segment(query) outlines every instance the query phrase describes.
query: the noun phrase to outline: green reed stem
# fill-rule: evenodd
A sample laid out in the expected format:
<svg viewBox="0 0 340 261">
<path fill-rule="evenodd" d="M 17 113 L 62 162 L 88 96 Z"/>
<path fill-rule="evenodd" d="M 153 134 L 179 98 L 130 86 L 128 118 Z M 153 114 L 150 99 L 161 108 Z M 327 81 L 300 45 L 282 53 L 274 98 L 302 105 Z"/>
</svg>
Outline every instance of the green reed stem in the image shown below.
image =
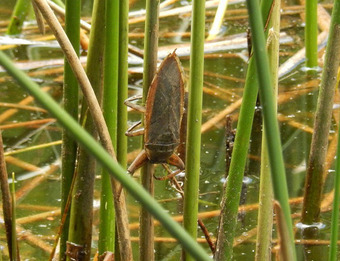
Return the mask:
<svg viewBox="0 0 340 261">
<path fill-rule="evenodd" d="M 20 34 L 22 30 L 22 27 L 27 15 L 30 8 L 31 1 L 29 0 L 17 0 L 16 4 L 13 11 L 7 30 L 7 34 L 10 35 Z"/>
<path fill-rule="evenodd" d="M 11 219 L 12 223 L 11 229 L 12 227 L 11 235 L 12 243 L 11 241 L 12 249 L 12 254 L 11 252 L 12 259 L 13 261 L 20 260 L 19 255 L 17 252 L 18 248 L 17 242 L 16 231 L 16 205 L 15 186 L 15 175 L 16 174 L 12 173 L 12 178 L 11 191 L 11 199 L 12 221 Z"/>
<path fill-rule="evenodd" d="M 63 129 L 62 136 L 62 165 L 61 196 L 61 213 L 63 213 L 68 199 L 74 174 L 77 149 L 77 144 L 73 138 L 68 133 L 65 129 Z M 78 82 L 67 60 L 65 58 L 64 69 L 64 77 L 63 100 L 64 108 L 76 121 L 78 117 Z M 65 31 L 76 53 L 79 55 L 80 37 L 80 0 L 66 0 L 65 19 Z M 59 260 L 65 260 L 66 258 L 65 254 L 66 250 L 66 243 L 68 239 L 69 219 L 69 210 L 64 223 L 60 239 L 60 253 Z"/>
<path fill-rule="evenodd" d="M 84 260 L 89 260 L 91 253 L 92 225 L 92 204 L 88 204 L 93 201 L 93 197 L 94 179 L 96 172 L 95 158 L 83 148 L 79 148 L 79 156 L 77 174 L 74 187 L 71 207 L 71 211 L 69 231 L 69 241 L 83 247 L 79 250 L 84 253 Z M 105 35 L 105 1 L 100 1 L 94 1 L 92 25 L 90 36 L 90 40 L 86 72 L 99 102 L 101 104 L 102 95 L 103 73 L 103 59 Z M 87 111 L 87 106 L 85 102 L 83 102 L 83 106 L 82 115 L 86 120 L 84 128 L 94 137 L 97 137 L 97 133 L 95 125 L 91 116 Z"/>
<path fill-rule="evenodd" d="M 120 0 L 119 3 L 119 55 L 118 78 L 118 93 L 117 108 L 118 106 L 117 115 L 117 159 L 120 164 L 123 168 L 127 168 L 127 138 L 125 135 L 127 128 L 127 121 L 128 117 L 127 108 L 123 102 L 128 98 L 128 35 L 129 27 L 128 22 L 129 4 L 129 0 Z M 118 248 L 116 243 L 116 254 L 121 255 L 117 252 L 122 248 Z"/>
<path fill-rule="evenodd" d="M 205 0 L 194 0 L 192 10 L 191 37 L 191 49 L 190 64 L 189 87 L 188 114 L 186 152 L 186 177 L 184 191 L 184 218 L 183 223 L 186 230 L 190 234 L 192 238 L 196 239 L 197 235 L 198 203 L 199 184 L 201 140 L 201 131 L 203 87 L 204 55 L 205 21 Z M 192 255 L 185 255 L 186 260 L 195 260 Z"/>
<path fill-rule="evenodd" d="M 25 74 L 14 66 L 7 56 L 0 52 L 0 64 L 18 81 L 21 86 L 30 92 L 30 94 L 34 96 L 58 121 L 62 125 L 72 133 L 76 140 L 94 156 L 109 172 L 113 176 L 123 185 L 132 196 L 140 202 L 142 206 L 149 210 L 155 218 L 159 220 L 163 227 L 182 244 L 186 251 L 197 260 L 211 260 L 210 258 L 200 245 L 198 245 L 186 231 L 176 222 L 170 216 L 161 206 L 158 202 L 154 199 L 130 176 L 126 174 L 126 170 L 114 160 L 112 158 L 93 138 L 47 94 L 41 91 L 39 86 L 34 82 Z"/>
<path fill-rule="evenodd" d="M 145 27 L 144 50 L 143 91 L 143 103 L 145 104 L 149 88 L 157 70 L 158 50 L 158 38 L 159 24 L 158 20 L 159 12 L 159 8 L 160 0 L 146 0 L 146 16 Z M 154 260 L 154 228 L 152 215 L 148 211 L 141 209 L 140 216 L 140 260 Z M 141 173 L 141 181 L 144 188 L 152 195 L 154 194 L 154 186 L 153 179 L 154 169 L 151 163 L 147 162 L 143 167 Z"/>
<path fill-rule="evenodd" d="M 119 56 L 118 52 L 119 44 L 119 1 L 117 0 L 112 1 L 108 0 L 106 2 L 106 32 L 104 58 L 104 79 L 103 102 L 103 112 L 106 123 L 109 130 L 114 148 L 116 148 L 117 126 L 117 117 L 118 73 L 118 62 Z M 115 252 L 115 216 L 113 196 L 109 173 L 104 168 L 102 171 L 101 190 L 99 234 L 98 249 L 100 255 L 107 251 Z"/>
<path fill-rule="evenodd" d="M 118 90 L 118 107 L 117 130 L 117 160 L 122 166 L 126 168 L 127 162 L 127 137 L 125 136 L 125 132 L 127 129 L 127 109 L 124 103 L 128 96 L 128 47 L 129 39 L 128 35 L 129 31 L 129 26 L 128 22 L 129 14 L 129 0 L 121 0 L 119 3 L 119 67 Z"/>
<path fill-rule="evenodd" d="M 225 242 L 224 250 L 225 256 L 225 260 L 229 260 L 232 258 L 233 244 L 237 220 L 238 208 L 240 200 L 240 196 L 242 187 L 243 175 L 248 154 L 249 144 L 251 133 L 258 90 L 258 78 L 256 74 L 256 69 L 253 55 L 250 59 L 244 88 L 242 104 L 240 110 L 239 118 L 237 126 L 237 130 L 230 165 L 230 169 L 228 175 L 228 181 L 226 185 L 225 197 L 226 197 L 224 230 Z M 272 2 L 268 1 L 261 1 L 261 7 L 264 20 L 269 18 Z"/>
<path fill-rule="evenodd" d="M 321 198 L 322 192 L 324 167 L 328 144 L 328 140 L 331 121 L 331 117 L 333 108 L 333 100 L 336 83 L 336 77 L 339 64 L 340 54 L 338 29 L 340 22 L 340 5 L 339 1 L 335 1 L 333 9 L 328 42 L 326 52 L 324 67 L 322 75 L 314 123 L 314 128 L 308 165 L 307 170 L 304 199 L 301 222 L 307 224 L 311 224 L 319 221 Z M 308 229 L 304 229 L 304 237 L 308 237 L 312 235 L 306 235 L 310 232 Z"/>
<path fill-rule="evenodd" d="M 318 51 L 317 38 L 318 34 L 317 15 L 317 0 L 306 0 L 305 6 L 306 4 L 305 31 L 305 37 L 306 59 L 306 66 L 310 68 L 315 67 L 318 65 L 317 58 L 318 60 Z"/>
<path fill-rule="evenodd" d="M 127 128 L 127 118 L 128 120 L 127 108 L 123 102 L 128 98 L 128 33 L 129 27 L 128 23 L 129 1 L 127 0 L 120 0 L 119 7 L 119 65 L 118 88 L 118 101 L 117 136 L 117 159 L 120 164 L 126 169 L 127 163 L 127 138 L 125 135 Z"/>
<path fill-rule="evenodd" d="M 328 260 L 331 261 L 336 261 L 338 255 L 337 251 L 338 245 L 339 215 L 340 197 L 340 137 L 340 129 L 338 125 L 338 142 L 337 149 L 336 164 L 335 171 L 334 192 L 333 209 L 332 213 L 331 224 L 331 240 Z"/>
<path fill-rule="evenodd" d="M 273 190 L 269 165 L 269 159 L 265 129 L 262 133 L 261 165 L 261 167 L 259 197 L 258 223 L 257 232 L 255 261 L 270 260 L 271 252 L 273 216 Z M 268 56 L 270 65 L 271 81 L 275 102 L 276 103 L 278 87 L 278 71 L 279 49 L 280 18 L 280 1 L 274 1 L 273 4 L 274 4 L 268 27 L 273 29 L 268 35 L 267 43 L 268 47 Z"/>
<path fill-rule="evenodd" d="M 287 227 L 290 241 L 285 243 L 292 246 L 292 260 L 296 260 L 294 242 L 293 227 L 291 217 L 286 179 L 279 130 L 279 128 L 276 116 L 276 109 L 271 83 L 271 77 L 269 67 L 269 61 L 267 56 L 266 47 L 265 35 L 264 35 L 260 9 L 257 1 L 249 0 L 247 2 L 249 13 L 249 19 L 252 32 L 252 36 L 255 60 L 260 89 L 259 88 L 260 99 L 263 109 L 264 126 L 266 133 L 266 138 L 268 147 L 269 159 L 272 176 L 275 197 L 280 203 Z"/>
<path fill-rule="evenodd" d="M 122 0 L 114 6 L 119 7 L 119 15 L 115 14 L 115 19 L 119 19 L 119 23 L 116 24 L 119 36 L 118 41 L 119 41 L 118 48 L 118 82 L 117 113 L 117 132 L 116 136 L 117 154 L 117 160 L 125 169 L 127 162 L 127 137 L 124 135 L 127 128 L 127 109 L 124 102 L 127 97 L 128 89 L 128 42 L 128 18 L 129 4 L 127 0 Z M 114 202 L 116 218 L 116 239 L 118 239 L 115 243 L 115 258 L 121 260 L 133 260 L 132 248 L 131 246 L 130 233 L 128 225 L 128 220 L 125 197 L 123 193 L 118 198 L 118 192 L 120 184 L 111 177 L 111 184 L 115 194 L 114 198 Z M 110 74 L 106 74 L 106 77 L 110 77 Z M 110 70 L 107 67 L 106 70 Z"/>
<path fill-rule="evenodd" d="M 340 193 L 340 157 L 339 152 L 340 144 L 339 133 L 338 135 L 338 148 L 336 160 L 335 184 L 334 195 L 333 207 L 331 227 L 331 242 L 329 256 L 329 261 L 333 261 L 337 260 L 337 249 L 339 221 L 339 217 Z M 332 30 L 336 31 L 335 32 L 335 36 L 339 34 L 340 14 L 340 1 L 335 1 L 332 13 L 331 28 L 329 42 L 331 41 L 332 37 L 337 38 L 337 37 L 333 36 Z M 338 126 L 338 132 L 340 132 L 340 128 Z M 328 45 L 327 47 L 327 53 L 328 51 Z M 339 43 L 339 39 L 338 41 L 337 43 Z M 326 62 L 325 65 L 326 67 Z"/>
</svg>

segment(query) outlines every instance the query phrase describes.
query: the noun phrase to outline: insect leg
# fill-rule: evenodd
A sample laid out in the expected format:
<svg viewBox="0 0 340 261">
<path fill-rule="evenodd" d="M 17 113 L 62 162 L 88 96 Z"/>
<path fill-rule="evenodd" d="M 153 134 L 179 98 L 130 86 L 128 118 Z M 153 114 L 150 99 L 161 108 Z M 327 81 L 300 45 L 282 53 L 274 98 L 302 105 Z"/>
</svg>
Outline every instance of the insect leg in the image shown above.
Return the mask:
<svg viewBox="0 0 340 261">
<path fill-rule="evenodd" d="M 139 95 L 137 96 L 133 96 L 125 100 L 124 103 L 125 105 L 133 109 L 134 110 L 139 111 L 137 112 L 145 113 L 146 110 L 144 106 L 139 105 L 132 102 L 133 101 L 143 98 L 141 97 L 143 96 Z"/>
<path fill-rule="evenodd" d="M 177 167 L 182 170 L 186 167 L 185 166 L 183 162 L 179 156 L 174 153 L 169 157 L 169 158 L 167 162 L 169 164 Z"/>
<path fill-rule="evenodd" d="M 132 174 L 138 169 L 145 164 L 148 160 L 147 155 L 145 150 L 143 149 L 137 156 L 133 162 L 131 164 L 128 169 L 128 171 L 131 175 Z"/>
<path fill-rule="evenodd" d="M 128 169 L 128 171 L 131 175 L 139 168 L 145 164 L 148 160 L 147 155 L 145 150 L 143 149 L 137 156 L 133 162 L 131 164 Z M 120 197 L 122 190 L 122 186 L 120 186 L 117 191 L 118 198 Z"/>
<path fill-rule="evenodd" d="M 155 174 L 153 175 L 156 180 L 164 180 L 171 179 L 173 178 L 181 172 L 183 171 L 180 169 L 177 170 L 173 172 L 171 170 L 168 166 L 167 164 L 163 163 L 162 164 L 163 168 L 168 172 L 168 175 L 167 176 L 157 177 Z"/>
<path fill-rule="evenodd" d="M 134 130 L 137 126 L 141 124 L 141 121 L 138 121 L 138 122 L 131 126 L 125 133 L 126 136 L 132 137 L 142 135 L 144 134 L 144 128 L 139 129 L 135 130 Z"/>
</svg>

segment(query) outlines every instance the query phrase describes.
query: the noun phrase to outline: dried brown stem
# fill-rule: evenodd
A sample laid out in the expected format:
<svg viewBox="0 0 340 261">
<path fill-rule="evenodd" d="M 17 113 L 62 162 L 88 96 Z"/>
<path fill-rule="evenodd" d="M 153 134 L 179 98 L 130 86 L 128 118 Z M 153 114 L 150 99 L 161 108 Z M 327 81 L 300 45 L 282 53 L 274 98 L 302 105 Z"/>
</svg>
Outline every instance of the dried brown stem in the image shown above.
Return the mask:
<svg viewBox="0 0 340 261">
<path fill-rule="evenodd" d="M 1 114 L 0 115 L 0 123 L 4 122 L 6 120 L 18 112 L 18 109 L 9 109 L 7 110 Z M 18 105 L 26 105 L 31 103 L 34 99 L 32 96 L 29 96 L 19 102 Z M 50 87 L 46 87 L 42 88 L 43 91 L 47 91 L 50 90 Z"/>
<path fill-rule="evenodd" d="M 57 165 L 52 164 L 49 169 L 48 171 L 47 171 L 43 174 L 36 177 L 35 178 L 28 182 L 23 186 L 16 192 L 16 200 L 19 201 L 37 186 L 41 184 L 49 175 L 53 173 L 58 169 L 59 169 L 59 166 Z M 38 167 L 37 170 L 39 169 Z"/>
<path fill-rule="evenodd" d="M 46 118 L 48 119 L 34 120 L 33 120 L 25 122 L 13 123 L 4 125 L 0 125 L 0 129 L 5 130 L 5 129 L 22 128 L 20 127 L 34 126 L 43 124 L 57 121 L 53 118 Z"/>
<path fill-rule="evenodd" d="M 12 206 L 11 195 L 9 189 L 8 178 L 3 147 L 2 134 L 0 130 L 0 176 L 2 200 L 3 204 L 2 206 L 3 208 L 5 227 L 7 240 L 7 244 L 10 257 L 11 261 L 12 259 L 12 226 Z"/>
</svg>

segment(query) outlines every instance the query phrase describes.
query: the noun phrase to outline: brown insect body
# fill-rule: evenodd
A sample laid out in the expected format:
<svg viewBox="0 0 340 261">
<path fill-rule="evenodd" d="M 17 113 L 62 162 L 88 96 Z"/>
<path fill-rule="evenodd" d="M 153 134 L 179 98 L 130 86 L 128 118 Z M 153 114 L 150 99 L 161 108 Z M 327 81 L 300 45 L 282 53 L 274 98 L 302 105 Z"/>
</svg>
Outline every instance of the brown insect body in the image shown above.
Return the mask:
<svg viewBox="0 0 340 261">
<path fill-rule="evenodd" d="M 184 95 L 184 80 L 180 62 L 175 52 L 167 56 L 160 66 L 153 80 L 149 89 L 146 101 L 144 121 L 144 150 L 141 151 L 129 168 L 128 171 L 132 173 L 147 161 L 154 163 L 168 163 L 176 166 L 183 170 L 184 164 L 180 158 L 174 153 L 180 142 L 180 128 L 183 111 Z M 143 111 L 140 107 L 134 106 L 134 108 Z M 129 106 L 132 107 L 132 104 L 125 103 Z M 134 136 L 130 134 L 126 133 L 130 136 Z"/>
<path fill-rule="evenodd" d="M 184 90 L 184 82 L 180 68 L 180 63 L 178 58 L 174 52 L 166 58 L 161 65 L 150 86 L 146 102 L 145 122 L 144 120 L 145 128 L 144 139 L 146 152 L 150 161 L 153 163 L 165 163 L 179 145 L 180 137 L 180 126 L 183 112 Z"/>
</svg>

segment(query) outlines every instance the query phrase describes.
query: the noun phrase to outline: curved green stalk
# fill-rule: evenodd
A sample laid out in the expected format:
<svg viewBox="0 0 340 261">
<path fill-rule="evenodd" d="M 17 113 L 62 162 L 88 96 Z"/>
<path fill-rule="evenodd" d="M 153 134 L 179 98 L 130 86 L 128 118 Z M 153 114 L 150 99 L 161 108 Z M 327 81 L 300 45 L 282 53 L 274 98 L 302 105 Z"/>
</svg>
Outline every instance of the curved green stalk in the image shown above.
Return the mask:
<svg viewBox="0 0 340 261">
<path fill-rule="evenodd" d="M 318 33 L 317 18 L 317 0 L 306 0 L 305 6 L 306 4 L 305 31 L 305 36 L 306 58 L 306 66 L 310 68 L 315 67 L 318 65 L 317 58 L 318 60 L 318 52 L 317 37 Z"/>
<path fill-rule="evenodd" d="M 63 213 L 67 202 L 68 196 L 70 192 L 72 180 L 74 175 L 77 149 L 77 144 L 73 138 L 63 128 L 62 137 L 62 164 L 61 197 L 61 213 Z M 78 82 L 67 60 L 65 58 L 64 73 L 63 104 L 65 109 L 73 118 L 77 120 L 78 116 Z M 76 53 L 79 55 L 80 35 L 80 0 L 66 0 L 65 31 Z M 68 239 L 69 219 L 69 211 L 65 220 L 60 239 L 60 251 L 59 260 L 65 260 L 66 244 Z"/>
<path fill-rule="evenodd" d="M 16 4 L 13 11 L 10 22 L 7 29 L 7 34 L 10 35 L 20 34 L 21 33 L 23 24 L 26 17 L 30 8 L 30 5 L 31 1 L 29 0 L 17 0 Z"/>
<path fill-rule="evenodd" d="M 117 124 L 117 106 L 118 84 L 118 66 L 119 16 L 119 0 L 106 0 L 106 32 L 104 58 L 104 74 L 103 107 L 103 112 L 110 134 L 114 148 L 116 148 Z M 113 196 L 109 173 L 103 168 L 102 173 L 101 185 L 100 216 L 99 230 L 98 251 L 101 256 L 106 251 L 114 252 L 115 248 L 115 216 Z"/>
<path fill-rule="evenodd" d="M 185 250 L 197 260 L 211 260 L 207 253 L 192 238 L 178 223 L 174 221 L 171 217 L 161 206 L 158 202 L 154 199 L 130 176 L 126 174 L 126 170 L 115 161 L 112 158 L 92 137 L 71 117 L 47 94 L 41 91 L 38 85 L 31 80 L 28 76 L 14 66 L 7 56 L 0 52 L 0 64 L 18 81 L 21 86 L 29 91 L 58 121 L 62 125 L 68 130 L 69 130 L 78 142 L 85 148 L 108 170 L 110 174 L 120 182 L 132 196 L 140 202 L 142 206 L 149 210 L 153 215 L 169 232 L 173 236 L 182 244 Z"/>
<path fill-rule="evenodd" d="M 186 177 L 184 191 L 184 221 L 184 227 L 192 237 L 196 239 L 197 235 L 198 203 L 199 184 L 200 164 L 201 138 L 201 124 L 203 89 L 204 54 L 205 20 L 205 0 L 194 0 L 193 3 L 192 15 L 191 46 L 189 88 L 188 115 L 186 153 Z M 193 256 L 185 255 L 186 260 L 195 260 Z"/>
<path fill-rule="evenodd" d="M 279 128 L 276 116 L 275 103 L 271 85 L 271 77 L 269 67 L 269 61 L 267 55 L 265 37 L 264 35 L 260 9 L 257 1 L 249 0 L 247 1 L 250 25 L 252 30 L 252 35 L 254 54 L 259 82 L 260 101 L 263 107 L 263 111 L 264 126 L 266 133 L 266 139 L 268 147 L 269 159 L 272 176 L 275 197 L 280 203 L 288 231 L 289 235 L 289 242 L 285 243 L 292 246 L 292 256 L 290 260 L 296 260 L 294 242 L 293 227 L 291 217 L 287 185 L 279 132 Z"/>
</svg>

